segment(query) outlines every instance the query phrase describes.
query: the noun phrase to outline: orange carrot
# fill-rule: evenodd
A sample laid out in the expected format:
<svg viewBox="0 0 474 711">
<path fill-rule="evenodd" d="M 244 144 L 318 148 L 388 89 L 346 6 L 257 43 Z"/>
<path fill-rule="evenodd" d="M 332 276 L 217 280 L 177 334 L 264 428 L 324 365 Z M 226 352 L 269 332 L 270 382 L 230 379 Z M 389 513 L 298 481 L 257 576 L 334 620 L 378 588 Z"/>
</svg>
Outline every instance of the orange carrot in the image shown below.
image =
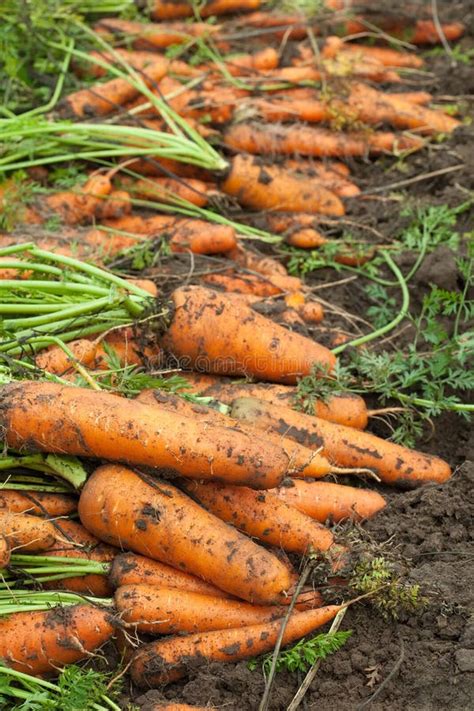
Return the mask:
<svg viewBox="0 0 474 711">
<path fill-rule="evenodd" d="M 343 467 L 361 467 L 370 468 L 386 483 L 408 487 L 412 487 L 430 482 L 442 483 L 451 477 L 451 469 L 447 463 L 435 456 L 415 451 L 381 439 L 372 434 L 334 423 L 259 400 L 250 398 L 242 398 L 235 401 L 231 412 L 232 416 L 262 429 L 277 432 L 321 453 L 332 461 Z"/>
<path fill-rule="evenodd" d="M 310 482 L 298 479 L 294 479 L 291 486 L 282 486 L 270 492 L 275 495 L 282 501 L 296 508 L 317 521 L 324 523 L 328 521 L 337 522 L 348 519 L 357 521 L 370 518 L 386 506 L 386 501 L 378 492 L 359 488 L 327 482 Z"/>
<path fill-rule="evenodd" d="M 164 24 L 144 23 L 116 18 L 103 18 L 93 28 L 103 34 L 107 34 L 126 38 L 135 49 L 151 51 L 165 49 L 171 45 L 187 43 L 192 37 L 204 37 L 220 31 L 218 26 L 200 22 L 188 23 L 176 23 Z"/>
<path fill-rule="evenodd" d="M 114 66 L 123 67 L 121 60 L 123 60 L 139 74 L 161 59 L 154 51 L 141 51 L 137 50 L 133 51 L 128 50 L 118 47 L 114 47 L 113 53 L 104 51 L 92 51 L 88 53 L 89 60 L 83 64 L 75 64 L 73 68 L 76 74 L 81 77 L 87 76 L 88 77 L 100 78 L 107 75 L 107 69 L 93 62 L 96 59 Z M 168 62 L 168 68 L 171 70 L 173 62 Z"/>
<path fill-rule="evenodd" d="M 254 272 L 267 276 L 273 276 L 277 275 L 287 277 L 288 275 L 287 271 L 283 264 L 271 257 L 258 254 L 238 244 L 236 248 L 229 253 L 228 257 L 241 266 Z"/>
<path fill-rule="evenodd" d="M 262 0 L 206 0 L 199 7 L 199 16 L 206 17 L 237 12 L 246 12 L 258 9 Z M 183 0 L 152 0 L 150 7 L 150 15 L 155 20 L 166 20 L 193 17 L 194 11 L 192 4 Z"/>
<path fill-rule="evenodd" d="M 84 486 L 79 503 L 79 512 L 82 522 L 104 541 L 126 546 L 130 549 L 196 575 L 224 590 L 250 602 L 269 604 L 277 601 L 279 595 L 291 586 L 291 576 L 287 569 L 277 558 L 201 508 L 175 487 L 164 482 L 139 475 L 118 465 L 104 465 L 95 471 Z M 123 490 L 127 490 L 127 497 L 123 497 Z"/>
<path fill-rule="evenodd" d="M 142 175 L 148 175 L 162 177 L 171 173 L 172 175 L 185 178 L 192 178 L 205 181 L 213 180 L 212 174 L 206 170 L 190 164 L 186 164 L 181 162 L 163 158 L 148 158 L 135 159 L 129 166 L 131 170 Z"/>
<path fill-rule="evenodd" d="M 235 428 L 246 433 L 251 437 L 259 436 L 258 430 L 230 418 L 212 408 L 192 403 L 174 394 L 157 390 L 144 390 L 137 396 L 136 400 L 151 405 L 157 405 L 161 408 L 198 420 L 204 426 L 210 425 Z M 267 434 L 266 439 L 279 447 L 283 448 L 289 458 L 288 473 L 294 476 L 306 476 L 314 478 L 319 478 L 325 476 L 333 470 L 329 462 L 324 458 L 299 445 L 279 435 Z"/>
<path fill-rule="evenodd" d="M 198 593 L 202 595 L 225 598 L 230 597 L 227 593 L 195 576 L 153 559 L 132 553 L 122 553 L 114 558 L 109 576 L 109 582 L 113 589 L 129 585 L 144 584 L 161 588 L 171 588 L 183 591 Z"/>
<path fill-rule="evenodd" d="M 131 668 L 132 679 L 138 686 L 153 687 L 180 679 L 186 674 L 188 668 L 213 662 L 233 662 L 254 657 L 273 649 L 277 641 L 281 629 L 282 619 L 273 622 L 205 633 L 199 633 L 186 636 L 156 641 L 141 647 L 132 659 Z M 341 606 L 334 605 L 296 613 L 290 617 L 282 638 L 283 646 L 292 642 L 311 633 L 316 629 L 333 619 L 340 610 Z"/>
<path fill-rule="evenodd" d="M 294 159 L 290 158 L 285 161 L 284 165 L 291 170 L 308 176 L 317 178 L 330 190 L 340 197 L 354 197 L 360 193 L 360 190 L 356 184 L 347 179 L 347 175 L 342 175 L 339 167 L 335 168 L 318 161 L 305 161 L 302 159 Z"/>
<path fill-rule="evenodd" d="M 314 180 L 308 180 L 304 177 L 276 166 L 262 165 L 257 159 L 244 155 L 238 155 L 232 159 L 230 171 L 221 184 L 221 189 L 227 194 L 234 196 L 242 205 L 259 209 L 270 209 L 282 211 L 294 211 L 311 212 L 339 216 L 344 214 L 344 208 L 341 201 L 336 195 Z M 250 128 L 243 125 L 235 125 L 226 131 L 225 138 L 226 144 L 230 147 L 246 149 L 242 136 L 242 129 Z M 251 137 L 247 136 L 246 142 L 251 152 L 255 152 Z"/>
<path fill-rule="evenodd" d="M 338 37 L 327 37 L 320 54 L 324 58 L 345 55 L 356 55 L 354 57 L 374 59 L 384 65 L 389 67 L 412 68 L 421 68 L 424 64 L 424 60 L 420 57 L 412 52 L 404 52 L 386 47 L 361 45 L 356 43 L 345 42 Z"/>
<path fill-rule="evenodd" d="M 300 280 L 294 277 L 282 277 L 278 275 L 272 277 L 268 276 L 264 278 L 251 274 L 243 274 L 234 272 L 205 275 L 202 279 L 203 283 L 216 287 L 226 292 L 253 295 L 258 297 L 262 297 L 276 295 L 300 286 Z"/>
<path fill-rule="evenodd" d="M 193 179 L 187 179 L 186 181 L 169 178 L 148 178 L 140 180 L 133 180 L 123 178 L 120 183 L 126 187 L 132 196 L 165 203 L 173 203 L 175 198 L 180 198 L 200 207 L 204 207 L 208 203 L 209 197 L 208 195 L 209 185 L 201 181 Z"/>
<path fill-rule="evenodd" d="M 209 511 L 224 521 L 234 526 L 251 537 L 281 548 L 286 551 L 303 555 L 311 549 L 318 551 L 326 551 L 335 543 L 332 533 L 327 529 L 303 514 L 293 506 L 286 504 L 267 492 L 260 492 L 244 487 L 236 487 L 209 482 L 203 483 L 182 481 L 181 484 L 187 492 Z"/>
<path fill-rule="evenodd" d="M 173 300 L 175 311 L 170 326 L 161 340 L 162 347 L 179 358 L 186 360 L 187 366 L 211 372 L 232 375 L 248 374 L 269 381 L 294 384 L 299 376 L 309 374 L 314 364 L 318 363 L 331 370 L 336 362 L 335 356 L 324 347 L 296 333 L 291 333 L 247 307 L 235 304 L 224 296 L 200 287 L 184 287 L 174 291 Z"/>
<path fill-rule="evenodd" d="M 97 206 L 95 212 L 95 216 L 98 220 L 111 219 L 115 219 L 131 213 L 132 209 L 131 197 L 129 193 L 124 190 L 112 190 L 107 199 L 101 201 Z"/>
<path fill-rule="evenodd" d="M 46 207 L 53 212 L 59 215 L 64 222 L 70 225 L 92 220 L 103 198 L 109 195 L 112 190 L 112 184 L 110 179 L 107 175 L 97 174 L 91 176 L 84 185 L 73 191 L 58 192 L 47 196 L 45 200 Z"/>
<path fill-rule="evenodd" d="M 386 93 L 385 95 L 391 98 L 398 98 L 403 99 L 412 103 L 419 105 L 425 105 L 430 103 L 433 99 L 433 95 L 427 92 L 419 91 L 415 91 L 413 92 L 399 92 L 401 93 L 394 92 Z"/>
<path fill-rule="evenodd" d="M 285 607 L 275 605 L 265 606 L 192 592 L 143 584 L 123 586 L 117 589 L 114 598 L 117 609 L 123 621 L 139 632 L 155 635 L 166 635 L 170 634 L 204 632 L 272 621 L 285 616 Z"/>
<path fill-rule="evenodd" d="M 38 491 L 22 491 L 5 488 L 0 488 L 0 512 L 16 513 L 55 517 L 60 516 L 66 516 L 76 511 L 77 506 L 77 502 L 75 497 L 71 495 L 58 493 L 50 493 Z"/>
<path fill-rule="evenodd" d="M 271 47 L 266 47 L 252 54 L 244 54 L 234 55 L 227 57 L 225 63 L 228 70 L 232 75 L 239 76 L 246 73 L 245 69 L 253 72 L 266 71 L 277 68 L 279 63 L 279 55 L 277 50 Z"/>
<path fill-rule="evenodd" d="M 228 128 L 224 134 L 225 145 L 235 151 L 257 154 L 300 154 L 306 156 L 362 156 L 366 154 L 420 149 L 423 145 L 423 140 L 418 138 L 389 132 L 345 133 L 334 133 L 328 130 L 306 126 L 281 126 L 250 124 L 237 124 Z M 300 206 L 293 209 L 303 211 Z"/>
<path fill-rule="evenodd" d="M 47 611 L 20 612 L 0 619 L 0 657 L 7 666 L 18 671 L 34 675 L 41 675 L 89 657 L 91 652 L 103 645 L 113 634 L 114 626 L 113 619 L 109 611 L 90 605 L 57 606 Z"/>
<path fill-rule="evenodd" d="M 80 118 L 102 116 L 112 113 L 140 94 L 140 90 L 128 79 L 119 77 L 86 89 L 82 89 L 65 97 L 58 106 L 58 111 L 62 116 Z M 158 81 L 167 73 L 168 63 L 165 58 L 157 57 L 155 63 L 149 65 L 139 74 L 147 85 Z"/>
<path fill-rule="evenodd" d="M 5 567 L 9 564 L 11 552 L 10 545 L 6 538 L 2 535 L 0 538 L 0 569 Z"/>
<path fill-rule="evenodd" d="M 204 428 L 189 418 L 107 393 L 53 383 L 21 381 L 3 386 L 1 390 L 2 406 L 0 421 L 8 445 L 16 449 L 66 453 L 125 462 L 132 465 L 154 467 L 200 479 L 215 478 L 256 488 L 270 488 L 278 485 L 288 471 L 289 459 L 283 448 L 232 429 L 208 425 Z M 25 417 L 24 412 L 35 413 L 35 417 Z M 172 329 L 178 327 L 174 318 Z M 284 331 L 286 337 L 295 336 Z"/>
<path fill-rule="evenodd" d="M 377 19 L 375 23 L 380 29 L 393 36 L 415 45 L 436 44 L 441 43 L 441 39 L 440 34 L 435 24 L 432 20 L 428 20 L 418 19 L 411 24 L 405 19 L 398 19 L 395 14 L 393 17 L 388 16 L 385 18 Z M 455 41 L 463 35 L 466 27 L 461 23 L 455 22 L 456 23 L 441 24 L 441 31 L 447 41 Z M 366 32 L 367 28 L 364 18 L 355 18 L 355 19 L 347 21 L 342 29 L 342 33 L 348 35 L 357 34 L 361 32 Z"/>
<path fill-rule="evenodd" d="M 0 529 L 10 548 L 14 551 L 18 548 L 22 552 L 28 552 L 45 551 L 53 547 L 57 538 L 57 534 L 53 524 L 49 521 L 41 519 L 39 517 L 26 514 L 20 514 L 2 511 L 0 514 Z"/>
</svg>

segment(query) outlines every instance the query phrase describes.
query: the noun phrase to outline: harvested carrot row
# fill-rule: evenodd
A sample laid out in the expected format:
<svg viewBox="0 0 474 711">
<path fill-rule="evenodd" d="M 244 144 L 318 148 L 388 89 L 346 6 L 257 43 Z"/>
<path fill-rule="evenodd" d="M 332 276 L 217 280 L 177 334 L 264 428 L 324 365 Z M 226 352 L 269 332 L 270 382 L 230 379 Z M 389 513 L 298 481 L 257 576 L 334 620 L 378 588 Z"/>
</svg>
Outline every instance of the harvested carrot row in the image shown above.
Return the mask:
<svg viewBox="0 0 474 711">
<path fill-rule="evenodd" d="M 38 491 L 21 491 L 1 487 L 0 490 L 0 512 L 17 513 L 53 517 L 69 515 L 77 510 L 77 501 L 75 497 L 71 495 L 58 493 L 50 493 Z"/>
<path fill-rule="evenodd" d="M 319 522 L 324 523 L 328 521 L 339 522 L 348 519 L 359 521 L 370 518 L 384 508 L 386 503 L 383 497 L 375 491 L 327 482 L 310 482 L 298 479 L 294 479 L 291 486 L 282 486 L 270 492 L 282 500 Z"/>
<path fill-rule="evenodd" d="M 339 198 L 322 184 L 276 166 L 262 165 L 257 159 L 244 155 L 238 155 L 232 159 L 230 171 L 221 184 L 222 191 L 236 198 L 243 206 L 261 209 L 272 209 L 280 211 L 302 211 L 337 216 L 344 215 L 344 207 Z M 252 136 L 246 135 L 246 126 L 236 125 L 226 131 L 225 140 L 228 147 L 246 150 L 243 135 L 247 136 L 246 141 L 250 153 L 258 152 L 254 148 L 257 144 L 252 142 Z"/>
<path fill-rule="evenodd" d="M 44 551 L 53 547 L 57 538 L 57 534 L 55 529 L 51 522 L 32 515 L 11 513 L 2 511 L 0 514 L 0 529 L 9 546 L 13 550 L 20 549 L 24 552 Z"/>
<path fill-rule="evenodd" d="M 0 419 L 8 445 L 16 449 L 66 453 L 164 469 L 169 472 L 200 479 L 216 478 L 257 488 L 270 488 L 278 485 L 288 470 L 289 458 L 282 447 L 228 428 L 207 425 L 205 429 L 190 418 L 106 393 L 52 383 L 20 381 L 1 388 L 2 408 Z M 25 412 L 35 413 L 35 417 L 25 417 Z"/>
<path fill-rule="evenodd" d="M 205 23 L 175 23 L 165 24 L 143 23 L 116 18 L 103 18 L 93 28 L 101 34 L 126 37 L 134 49 L 150 51 L 165 49 L 171 45 L 186 43 L 191 37 L 201 37 L 218 32 L 220 28 L 216 25 L 212 25 Z"/>
<path fill-rule="evenodd" d="M 171 324 L 161 340 L 162 347 L 179 358 L 186 359 L 187 367 L 195 367 L 210 372 L 231 375 L 251 375 L 269 381 L 294 384 L 299 376 L 311 373 L 313 364 L 318 363 L 330 370 L 335 366 L 336 358 L 329 350 L 309 339 L 286 330 L 247 307 L 235 304 L 223 295 L 198 287 L 183 287 L 172 293 L 175 310 Z"/>
<path fill-rule="evenodd" d="M 63 607 L 58 606 L 46 611 L 20 612 L 0 619 L 0 657 L 7 666 L 18 671 L 34 675 L 40 675 L 51 672 L 85 658 L 111 638 L 114 628 L 114 622 L 111 614 L 106 610 L 90 605 L 75 605 Z"/>
<path fill-rule="evenodd" d="M 369 468 L 373 471 L 386 483 L 408 487 L 412 487 L 431 482 L 441 483 L 450 478 L 451 472 L 449 465 L 438 457 L 408 449 L 365 432 L 333 423 L 260 400 L 249 398 L 243 398 L 235 401 L 230 415 L 265 430 L 273 431 L 294 439 L 305 446 L 318 450 L 332 461 L 344 467 L 359 466 Z"/>
<path fill-rule="evenodd" d="M 245 602 L 180 590 L 164 588 L 143 584 L 123 586 L 117 589 L 114 598 L 117 609 L 123 621 L 138 631 L 154 635 L 205 632 L 247 625 L 258 624 L 275 620 L 284 616 L 286 611 L 284 606 L 273 605 L 267 606 L 255 605 Z"/>
<path fill-rule="evenodd" d="M 226 662 L 233 662 L 254 657 L 273 649 L 280 632 L 282 620 L 272 622 L 246 626 L 241 628 L 202 633 L 156 641 L 141 647 L 133 657 L 131 665 L 132 680 L 140 687 L 152 687 L 178 680 L 184 676 L 189 668 L 215 661 Z M 342 607 L 333 605 L 294 614 L 289 619 L 281 642 L 285 645 L 309 634 L 334 618 Z"/>
<path fill-rule="evenodd" d="M 255 10 L 260 7 L 261 0 L 207 0 L 199 6 L 199 16 L 206 17 L 237 12 L 245 12 Z M 184 18 L 193 16 L 194 12 L 192 4 L 184 1 L 152 0 L 150 7 L 150 15 L 155 20 L 166 20 Z"/>
<path fill-rule="evenodd" d="M 303 555 L 310 550 L 327 551 L 335 541 L 330 530 L 318 524 L 293 506 L 286 504 L 267 492 L 260 492 L 244 487 L 236 487 L 219 484 L 181 481 L 181 487 L 209 511 L 227 523 L 231 524 L 248 535 L 283 549 L 288 552 L 294 552 Z"/>
<path fill-rule="evenodd" d="M 105 465 L 96 470 L 85 484 L 79 503 L 79 514 L 84 525 L 106 542 L 125 546 L 134 551 L 172 565 L 186 572 L 192 573 L 228 592 L 248 601 L 263 604 L 273 604 L 283 592 L 291 587 L 291 577 L 289 571 L 277 558 L 207 512 L 173 486 L 150 478 L 146 479 L 118 465 Z M 125 489 L 128 493 L 126 498 L 121 494 Z"/>
<path fill-rule="evenodd" d="M 424 144 L 420 138 L 387 132 L 358 133 L 354 132 L 334 133 L 328 130 L 306 126 L 281 126 L 254 124 L 237 124 L 228 128 L 224 134 L 225 145 L 235 151 L 257 154 L 300 154 L 304 156 L 328 157 L 349 156 L 362 156 L 366 154 L 407 150 L 415 150 L 421 148 Z M 299 211 L 302 209 L 294 206 L 293 210 Z"/>
</svg>

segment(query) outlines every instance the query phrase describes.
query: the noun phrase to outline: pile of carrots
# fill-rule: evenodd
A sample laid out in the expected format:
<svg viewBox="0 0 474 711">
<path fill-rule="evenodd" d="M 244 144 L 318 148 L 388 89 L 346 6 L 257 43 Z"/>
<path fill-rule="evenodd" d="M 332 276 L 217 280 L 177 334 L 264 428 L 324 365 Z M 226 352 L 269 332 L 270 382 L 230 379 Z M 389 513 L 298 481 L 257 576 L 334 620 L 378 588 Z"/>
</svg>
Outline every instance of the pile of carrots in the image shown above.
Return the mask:
<svg viewBox="0 0 474 711">
<path fill-rule="evenodd" d="M 345 604 L 330 604 L 315 587 L 305 587 L 293 601 L 298 579 L 294 556 L 313 555 L 326 562 L 329 578 L 336 576 L 343 596 L 352 553 L 335 537 L 331 523 L 367 520 L 385 507 L 387 501 L 372 483 L 405 487 L 444 482 L 452 475 L 448 464 L 435 456 L 413 451 L 364 431 L 377 410 L 369 410 L 362 396 L 346 393 L 315 402 L 311 415 L 299 411 L 297 382 L 317 370 L 329 378 L 338 361 L 332 351 L 303 333 L 324 319 L 324 306 L 279 262 L 245 247 L 236 227 L 174 212 L 173 204 L 215 209 L 231 200 L 247 211 L 248 223 L 267 210 L 266 229 L 297 248 L 316 249 L 332 241 L 320 230 L 320 216 L 342 217 L 347 200 L 358 199 L 359 192 L 344 158 L 422 150 L 431 135 L 451 133 L 461 121 L 430 105 L 431 95 L 401 90 L 407 73 L 420 70 L 424 62 L 415 52 L 353 41 L 345 37 L 363 31 L 369 18 L 359 15 L 340 22 L 346 2 L 326 2 L 334 14 L 322 24 L 265 10 L 259 0 L 208 0 L 200 6 L 201 19 L 220 14 L 218 23 L 189 22 L 191 3 L 153 0 L 150 23 L 105 17 L 93 29 L 115 47 L 111 53 L 95 53 L 110 64 L 125 60 L 175 112 L 226 153 L 230 167 L 220 176 L 177 160 L 130 158 L 111 169 L 90 170 L 87 180 L 73 189 L 51 192 L 20 207 L 14 232 L 0 234 L 0 248 L 19 243 L 26 224 L 39 247 L 100 263 L 157 236 L 165 240 L 171 252 L 224 256 L 223 269 L 169 292 L 144 279 L 139 283 L 164 310 L 160 332 L 144 345 L 136 328 L 115 329 L 98 338 L 87 336 L 38 352 L 34 364 L 47 376 L 40 380 L 21 380 L 0 386 L 0 429 L 8 450 L 25 455 L 38 452 L 80 457 L 90 475 L 80 492 L 64 485 L 59 492 L 0 483 L 0 573 L 13 593 L 35 580 L 40 589 L 81 594 L 83 599 L 39 610 L 20 608 L 34 597 L 20 594 L 14 611 L 0 617 L 0 659 L 13 669 L 39 676 L 86 658 L 112 639 L 128 660 L 133 683 L 144 688 L 170 683 L 208 662 L 236 662 L 273 650 L 290 603 L 295 604 L 282 637 L 285 646 L 333 620 Z M 78 121 L 105 116 L 125 124 L 167 130 L 162 118 L 125 78 L 109 79 L 101 65 L 76 63 L 73 71 L 99 82 L 63 98 L 58 113 Z M 148 388 L 131 400 L 100 389 L 101 372 L 108 368 L 111 348 L 122 366 L 154 371 L 171 358 L 183 371 L 187 389 L 178 395 Z M 438 42 L 437 30 L 427 20 L 382 22 L 382 31 L 417 45 Z M 223 60 L 188 63 L 186 48 L 204 37 Z M 373 249 L 349 250 L 337 247 L 335 261 L 356 266 L 373 257 Z M 21 189 L 13 179 L 0 184 L 0 205 L 6 206 Z M 250 29 L 256 38 L 255 52 L 238 53 L 238 37 Z M 60 239 L 40 230 L 53 214 L 62 224 Z M 76 385 L 78 366 L 100 385 L 95 390 Z M 462 34 L 461 25 L 444 25 L 443 32 L 451 41 Z M 0 268 L 0 279 L 19 278 L 10 264 Z M 183 56 L 169 58 L 164 49 L 183 44 Z M 365 486 L 345 484 L 346 477 L 365 477 Z M 284 44 L 296 39 L 292 52 L 284 52 Z M 47 185 L 47 170 L 38 177 Z"/>
</svg>

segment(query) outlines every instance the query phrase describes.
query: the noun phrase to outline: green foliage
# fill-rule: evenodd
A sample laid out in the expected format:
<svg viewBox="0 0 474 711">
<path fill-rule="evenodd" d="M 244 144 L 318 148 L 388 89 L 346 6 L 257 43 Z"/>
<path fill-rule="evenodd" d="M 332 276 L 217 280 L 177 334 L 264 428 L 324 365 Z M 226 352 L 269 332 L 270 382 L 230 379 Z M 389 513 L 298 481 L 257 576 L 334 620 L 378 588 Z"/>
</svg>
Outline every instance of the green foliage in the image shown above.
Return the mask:
<svg viewBox="0 0 474 711">
<path fill-rule="evenodd" d="M 426 599 L 421 596 L 419 585 L 410 585 L 403 581 L 396 573 L 392 564 L 387 561 L 384 557 L 380 556 L 359 563 L 355 568 L 350 585 L 358 594 L 370 595 L 370 601 L 386 619 L 397 619 L 402 611 L 412 613 L 422 610 L 426 604 Z"/>
<path fill-rule="evenodd" d="M 463 49 L 462 45 L 459 43 L 451 47 L 450 56 L 455 62 L 467 65 L 471 65 L 474 61 L 474 48 Z M 436 47 L 425 52 L 426 57 L 432 57 L 447 56 L 446 50 L 442 47 Z"/>
<path fill-rule="evenodd" d="M 14 711 L 99 711 L 119 708 L 112 700 L 111 695 L 115 696 L 119 690 L 115 683 L 113 692 L 108 689 L 109 675 L 90 669 L 83 669 L 75 665 L 67 666 L 61 673 L 56 683 L 47 682 L 25 674 L 13 673 L 0 664 L 0 701 L 2 709 Z"/>
<path fill-rule="evenodd" d="M 276 666 L 276 672 L 284 671 L 305 673 L 319 660 L 324 660 L 330 655 L 336 653 L 346 642 L 352 634 L 352 630 L 321 634 L 309 640 L 303 639 L 299 641 L 293 646 L 279 654 Z M 262 668 L 265 675 L 269 674 L 272 663 L 273 652 L 263 656 L 261 659 Z M 248 664 L 248 668 L 252 671 L 256 669 L 258 665 L 258 659 L 253 659 Z"/>
<path fill-rule="evenodd" d="M 446 205 L 431 205 L 413 210 L 413 208 L 408 208 L 400 215 L 411 217 L 412 221 L 409 225 L 397 238 L 397 242 L 400 249 L 407 249 L 415 251 L 432 251 L 438 246 L 443 244 L 454 250 L 459 247 L 460 235 L 454 230 L 458 215 L 470 208 L 472 204 L 472 199 L 453 208 Z"/>
<path fill-rule="evenodd" d="M 369 306 L 366 312 L 368 318 L 369 318 L 375 329 L 377 329 L 389 322 L 394 318 L 397 312 L 397 306 L 396 299 L 388 294 L 387 290 L 383 285 L 376 283 L 369 283 L 364 289 L 366 296 L 370 299 L 375 302 L 372 306 Z"/>
</svg>

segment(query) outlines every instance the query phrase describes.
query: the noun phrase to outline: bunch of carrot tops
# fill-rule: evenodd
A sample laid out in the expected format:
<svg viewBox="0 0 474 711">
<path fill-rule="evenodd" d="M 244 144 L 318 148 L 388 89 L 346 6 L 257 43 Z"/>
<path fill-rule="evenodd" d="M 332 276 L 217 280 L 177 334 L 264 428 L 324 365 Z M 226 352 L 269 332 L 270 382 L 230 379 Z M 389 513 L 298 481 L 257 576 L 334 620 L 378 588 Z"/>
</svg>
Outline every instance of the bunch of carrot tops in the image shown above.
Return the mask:
<svg viewBox="0 0 474 711">
<path fill-rule="evenodd" d="M 406 91 L 404 81 L 424 64 L 413 47 L 459 37 L 464 29 L 456 24 L 436 27 L 429 20 L 380 21 L 377 45 L 362 42 L 374 18 L 341 12 L 350 2 L 327 2 L 327 13 L 315 20 L 267 11 L 258 0 L 212 0 L 199 4 L 153 0 L 149 21 L 106 15 L 91 25 L 80 19 L 73 43 L 44 39 L 63 67 L 88 85 L 65 96 L 61 78 L 45 106 L 32 106 L 20 115 L 6 109 L 0 121 L 1 154 L 0 315 L 0 427 L 7 452 L 0 462 L 0 657 L 12 674 L 40 676 L 83 660 L 113 637 L 130 666 L 131 677 L 138 686 L 153 687 L 180 679 L 197 664 L 247 659 L 305 637 L 341 614 L 349 602 L 334 604 L 296 574 L 295 560 L 304 555 L 325 563 L 325 581 L 336 580 L 343 598 L 350 567 L 350 550 L 339 542 L 327 522 L 365 520 L 387 504 L 378 491 L 324 480 L 328 476 L 361 476 L 390 485 L 413 486 L 448 480 L 452 470 L 442 459 L 408 449 L 364 431 L 376 414 L 358 394 L 338 394 L 311 402 L 311 413 L 302 413 L 297 384 L 302 377 L 333 378 L 338 366 L 335 352 L 298 332 L 297 326 L 321 322 L 324 308 L 280 262 L 243 246 L 248 239 L 312 250 L 332 242 L 320 232 L 321 218 L 344 216 L 344 200 L 360 193 L 343 158 L 421 150 L 433 135 L 450 133 L 461 123 L 441 109 L 430 108 L 431 94 Z M 223 268 L 204 274 L 198 283 L 169 290 L 152 281 L 121 277 L 104 265 L 137 249 L 222 257 Z M 333 243 L 335 261 L 354 267 L 373 258 L 374 249 Z M 262 314 L 262 305 L 279 302 L 277 321 Z M 95 708 L 118 708 L 105 695 Z M 254 52 L 240 50 L 250 33 Z M 384 252 L 386 262 L 397 276 L 397 264 Z"/>
</svg>

